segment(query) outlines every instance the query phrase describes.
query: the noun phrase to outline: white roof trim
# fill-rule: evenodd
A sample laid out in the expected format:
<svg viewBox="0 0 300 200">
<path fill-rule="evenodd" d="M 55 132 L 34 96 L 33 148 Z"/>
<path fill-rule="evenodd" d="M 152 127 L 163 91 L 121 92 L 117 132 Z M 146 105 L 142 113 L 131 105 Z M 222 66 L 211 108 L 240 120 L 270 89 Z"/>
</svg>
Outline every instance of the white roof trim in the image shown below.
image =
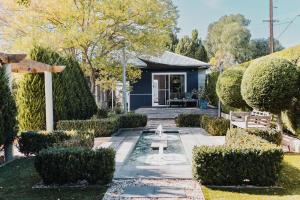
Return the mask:
<svg viewBox="0 0 300 200">
<path fill-rule="evenodd" d="M 140 57 L 140 59 L 144 61 L 149 62 L 166 65 L 172 66 L 193 67 L 209 67 L 210 65 L 210 64 L 200 61 L 196 59 L 190 58 L 186 56 L 180 55 L 172 52 L 166 51 L 160 56 Z"/>
</svg>

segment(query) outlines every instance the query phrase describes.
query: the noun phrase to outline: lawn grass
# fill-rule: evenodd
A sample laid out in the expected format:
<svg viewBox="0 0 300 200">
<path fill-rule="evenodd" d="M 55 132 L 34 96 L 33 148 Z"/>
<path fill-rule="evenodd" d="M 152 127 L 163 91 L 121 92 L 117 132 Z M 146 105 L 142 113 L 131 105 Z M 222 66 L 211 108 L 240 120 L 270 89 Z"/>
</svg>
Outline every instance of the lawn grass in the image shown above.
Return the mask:
<svg viewBox="0 0 300 200">
<path fill-rule="evenodd" d="M 283 169 L 281 175 L 279 179 L 278 185 L 283 188 L 265 189 L 216 189 L 210 188 L 203 186 L 202 189 L 204 193 L 206 200 L 299 200 L 300 198 L 300 155 L 294 155 L 290 154 L 284 156 L 284 160 Z"/>
<path fill-rule="evenodd" d="M 93 200 L 95 199 L 100 200 L 105 192 L 107 187 L 101 186 L 96 186 L 84 188 L 75 188 L 53 189 L 32 189 L 32 186 L 39 182 L 40 179 L 34 168 L 34 158 L 23 158 L 12 162 L 3 167 L 0 168 L 0 200 L 59 200 Z"/>
</svg>

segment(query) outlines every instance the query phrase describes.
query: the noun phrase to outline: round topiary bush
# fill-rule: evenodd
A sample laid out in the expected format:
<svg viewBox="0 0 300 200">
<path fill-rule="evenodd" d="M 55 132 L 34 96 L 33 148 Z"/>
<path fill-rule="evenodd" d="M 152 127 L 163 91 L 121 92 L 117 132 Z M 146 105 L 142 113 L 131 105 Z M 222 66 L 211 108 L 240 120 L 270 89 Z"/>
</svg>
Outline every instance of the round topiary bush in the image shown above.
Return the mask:
<svg viewBox="0 0 300 200">
<path fill-rule="evenodd" d="M 226 70 L 219 76 L 216 87 L 216 91 L 218 96 L 223 104 L 231 107 L 238 108 L 243 108 L 247 106 L 246 102 L 243 99 L 241 93 L 241 84 L 244 72 L 245 72 L 245 68 L 243 67 L 233 67 Z"/>
<path fill-rule="evenodd" d="M 253 108 L 258 109 L 262 111 L 266 111 L 270 112 L 274 114 L 280 114 L 280 112 L 288 108 L 290 105 L 294 96 L 296 95 L 297 91 L 298 76 L 296 66 L 287 60 L 283 59 L 275 58 L 262 58 L 253 63 L 249 66 L 245 72 L 242 80 L 241 89 L 242 96 L 246 103 Z"/>
</svg>

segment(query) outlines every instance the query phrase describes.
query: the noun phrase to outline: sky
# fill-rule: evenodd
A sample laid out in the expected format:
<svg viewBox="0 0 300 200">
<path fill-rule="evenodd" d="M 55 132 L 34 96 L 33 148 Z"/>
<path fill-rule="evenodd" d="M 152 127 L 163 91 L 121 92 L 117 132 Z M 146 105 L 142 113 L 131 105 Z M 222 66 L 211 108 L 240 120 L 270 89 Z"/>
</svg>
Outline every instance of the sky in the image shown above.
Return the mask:
<svg viewBox="0 0 300 200">
<path fill-rule="evenodd" d="M 196 28 L 199 32 L 201 39 L 206 39 L 208 25 L 213 22 L 218 20 L 221 16 L 240 13 L 244 15 L 246 18 L 251 20 L 249 27 L 253 38 L 268 38 L 269 34 L 269 24 L 262 20 L 268 20 L 269 16 L 269 0 L 173 0 L 179 11 L 178 27 L 181 29 L 177 36 L 181 37 L 184 35 L 190 35 L 192 30 Z M 300 44 L 300 17 L 295 17 L 300 14 L 300 0 L 274 0 L 274 20 L 280 20 L 274 24 L 274 32 L 275 38 L 279 39 L 281 43 L 284 47 L 288 47 Z M 287 24 L 294 19 L 294 21 L 283 34 L 281 34 L 288 25 Z"/>
</svg>

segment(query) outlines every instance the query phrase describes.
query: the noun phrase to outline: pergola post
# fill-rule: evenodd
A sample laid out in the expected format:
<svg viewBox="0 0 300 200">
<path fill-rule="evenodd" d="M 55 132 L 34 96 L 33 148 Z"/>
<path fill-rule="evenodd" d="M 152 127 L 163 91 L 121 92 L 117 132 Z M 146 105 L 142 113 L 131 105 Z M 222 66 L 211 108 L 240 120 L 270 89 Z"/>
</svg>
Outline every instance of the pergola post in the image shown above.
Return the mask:
<svg viewBox="0 0 300 200">
<path fill-rule="evenodd" d="M 45 92 L 46 110 L 46 129 L 48 132 L 52 132 L 54 130 L 53 115 L 53 100 L 52 83 L 52 73 L 47 71 L 44 72 L 45 84 Z"/>
</svg>

